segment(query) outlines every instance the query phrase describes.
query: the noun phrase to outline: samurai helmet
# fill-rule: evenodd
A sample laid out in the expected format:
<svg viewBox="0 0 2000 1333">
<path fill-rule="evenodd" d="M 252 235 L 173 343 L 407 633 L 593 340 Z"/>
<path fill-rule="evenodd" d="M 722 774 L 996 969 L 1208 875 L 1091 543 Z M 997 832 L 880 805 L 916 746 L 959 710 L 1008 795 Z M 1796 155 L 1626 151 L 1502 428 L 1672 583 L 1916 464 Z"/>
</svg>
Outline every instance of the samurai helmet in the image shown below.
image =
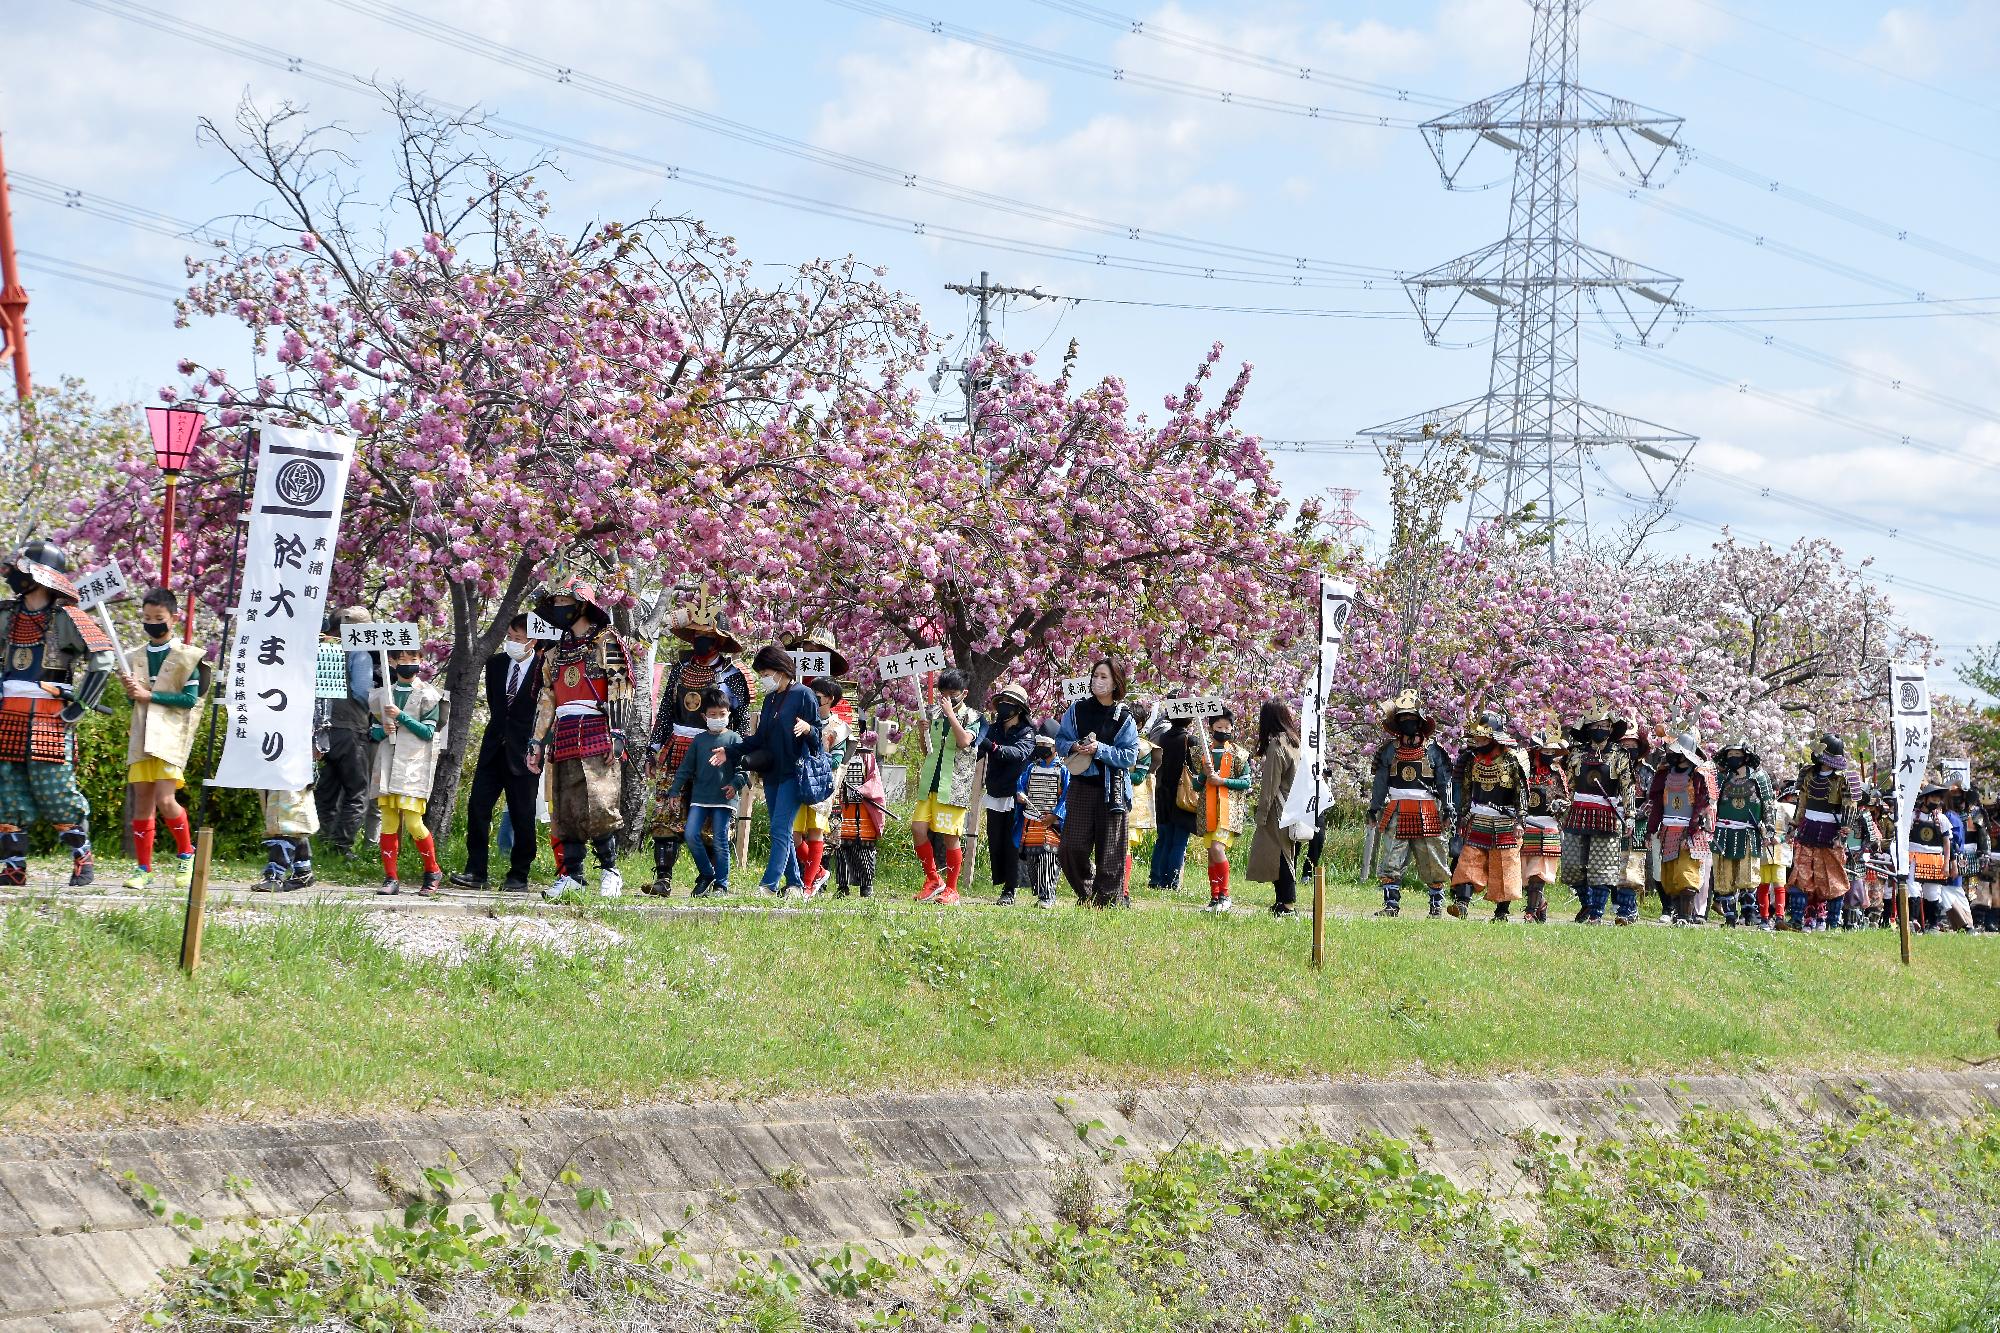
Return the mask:
<svg viewBox="0 0 2000 1333">
<path fill-rule="evenodd" d="M 11 557 L 6 566 L 7 570 L 18 570 L 55 595 L 59 602 L 74 605 L 79 599 L 79 595 L 69 577 L 70 563 L 65 552 L 55 543 L 39 538 L 32 538 Z"/>
<path fill-rule="evenodd" d="M 553 581 L 537 599 L 533 608 L 536 614 L 545 620 L 555 621 L 552 614 L 556 597 L 567 597 L 579 605 L 588 607 L 602 623 L 610 623 L 610 616 L 605 609 L 594 584 L 579 578 Z"/>
<path fill-rule="evenodd" d="M 1844 744 L 1838 737 L 1830 733 L 1825 733 L 1815 742 L 1811 750 L 1811 758 L 1814 763 L 1822 763 L 1833 770 L 1844 771 L 1847 767 Z"/>
<path fill-rule="evenodd" d="M 1551 752 L 1562 752 L 1571 749 L 1570 741 L 1561 727 L 1553 724 L 1546 724 L 1530 737 L 1531 747 L 1536 750 Z"/>
<path fill-rule="evenodd" d="M 1474 744 L 1490 740 L 1503 747 L 1512 748 L 1518 743 L 1506 730 L 1507 724 L 1504 714 L 1496 710 L 1488 709 L 1482 711 L 1469 722 L 1465 730 L 1465 739 Z"/>
<path fill-rule="evenodd" d="M 1602 700 L 1596 700 L 1586 707 L 1571 729 L 1571 734 L 1580 739 L 1584 731 L 1594 725 L 1605 725 L 1610 740 L 1615 743 L 1624 735 L 1629 725 L 1626 721 L 1616 716 L 1608 703 Z"/>
<path fill-rule="evenodd" d="M 727 654 L 741 653 L 743 644 L 730 630 L 717 602 L 709 597 L 704 590 L 697 589 L 672 615 L 671 633 L 691 644 L 700 636 L 714 639 L 719 650 Z"/>
<path fill-rule="evenodd" d="M 1708 757 L 1701 745 L 1698 729 L 1690 728 L 1675 736 L 1665 748 L 1668 755 L 1687 758 L 1692 764 L 1699 765 L 1705 763 Z"/>
<path fill-rule="evenodd" d="M 1758 754 L 1745 740 L 1737 739 L 1729 742 L 1716 750 L 1714 756 L 1718 762 L 1733 752 L 1741 752 L 1745 759 L 1746 767 L 1761 767 L 1761 760 Z"/>
<path fill-rule="evenodd" d="M 1381 722 L 1383 727 L 1392 733 L 1398 731 L 1395 724 L 1398 717 L 1406 714 L 1416 718 L 1420 735 L 1427 739 L 1436 731 L 1436 722 L 1425 714 L 1416 690 L 1406 688 L 1384 703 L 1381 710 Z"/>
<path fill-rule="evenodd" d="M 828 653 L 831 673 L 836 677 L 846 676 L 850 668 L 849 660 L 837 649 L 835 638 L 831 631 L 823 625 L 807 628 L 804 632 L 785 636 L 782 643 L 787 650 L 795 653 L 801 651 L 819 651 Z"/>
</svg>

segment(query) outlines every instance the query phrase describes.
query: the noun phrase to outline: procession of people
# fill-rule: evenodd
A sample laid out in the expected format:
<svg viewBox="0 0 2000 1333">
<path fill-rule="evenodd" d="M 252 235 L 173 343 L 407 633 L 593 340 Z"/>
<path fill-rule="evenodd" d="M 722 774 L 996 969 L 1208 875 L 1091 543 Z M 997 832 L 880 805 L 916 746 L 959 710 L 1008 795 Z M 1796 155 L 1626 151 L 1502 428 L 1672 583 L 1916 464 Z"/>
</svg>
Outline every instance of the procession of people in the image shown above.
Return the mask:
<svg viewBox="0 0 2000 1333">
<path fill-rule="evenodd" d="M 545 896 L 623 893 L 618 857 L 628 839 L 650 839 L 654 872 L 643 893 L 671 897 L 683 849 L 692 865 L 691 897 L 727 897 L 753 877 L 732 848 L 759 792 L 769 815 L 770 848 L 753 887 L 773 897 L 875 896 L 878 844 L 901 821 L 924 877 L 917 900 L 946 907 L 976 899 L 970 850 L 984 841 L 995 904 L 1055 906 L 1063 883 L 1079 906 L 1128 907 L 1141 851 L 1150 889 L 1178 891 L 1191 853 L 1203 862 L 1209 911 L 1231 911 L 1235 847 L 1248 828 L 1247 879 L 1273 885 L 1272 914 L 1295 915 L 1299 880 L 1328 857 L 1326 819 L 1305 839 L 1284 808 L 1301 760 L 1299 720 L 1285 701 L 1260 700 L 1253 748 L 1238 743 L 1234 709 L 1217 701 L 1193 711 L 1130 699 L 1128 667 L 1113 654 L 1092 661 L 1078 698 L 1042 717 L 1025 685 L 1004 681 L 975 703 L 962 670 L 936 671 L 906 719 L 873 697 L 857 709 L 832 635 L 811 629 L 747 652 L 716 604 L 698 592 L 671 624 L 684 648 L 665 666 L 648 733 L 633 736 L 639 660 L 593 586 L 565 579 L 514 618 L 483 674 L 487 719 L 471 780 L 461 864 L 447 881 L 436 836 L 451 820 L 426 809 L 446 731 L 444 699 L 414 648 L 376 654 L 337 648 L 342 628 L 368 619 L 358 606 L 326 616 L 312 788 L 261 791 L 267 861 L 260 889 L 291 892 L 314 882 L 313 838 L 350 853 L 364 832 L 381 856 L 381 895 L 401 895 L 411 861 L 417 896 L 488 888 L 494 813 L 505 805 L 503 893 L 529 893 L 545 814 L 555 872 Z M 1839 736 L 1821 736 L 1797 768 L 1775 779 L 1754 747 L 1737 738 L 1711 748 L 1692 730 L 1655 744 L 1640 721 L 1602 708 L 1528 730 L 1489 710 L 1465 720 L 1455 755 L 1417 691 L 1404 687 L 1384 702 L 1365 793 L 1361 878 L 1380 886 L 1380 917 L 1399 917 L 1412 880 L 1429 916 L 1547 923 L 1554 888 L 1573 891 L 1576 923 L 1634 925 L 1653 900 L 1663 922 L 1810 931 L 1894 923 L 1896 825 L 1887 793 L 1864 781 Z M 75 729 L 115 676 L 131 701 L 127 772 L 133 889 L 164 878 L 185 889 L 194 855 L 184 785 L 211 675 L 202 646 L 180 638 L 177 596 L 161 587 L 140 598 L 144 646 L 118 653 L 113 627 L 82 610 L 64 551 L 38 539 L 9 557 L 0 626 L 8 650 L 0 690 L 0 884 L 25 884 L 29 832 L 44 823 L 69 856 L 72 886 L 96 877 L 88 804 L 77 785 Z M 1989 834 L 2000 813 L 1964 780 L 1923 785 L 1909 831 L 1909 909 L 1915 929 L 2000 931 L 2000 866 Z M 909 813 L 891 810 L 883 760 L 901 739 Z M 649 799 L 640 823 L 625 822 L 626 770 L 643 766 Z"/>
</svg>

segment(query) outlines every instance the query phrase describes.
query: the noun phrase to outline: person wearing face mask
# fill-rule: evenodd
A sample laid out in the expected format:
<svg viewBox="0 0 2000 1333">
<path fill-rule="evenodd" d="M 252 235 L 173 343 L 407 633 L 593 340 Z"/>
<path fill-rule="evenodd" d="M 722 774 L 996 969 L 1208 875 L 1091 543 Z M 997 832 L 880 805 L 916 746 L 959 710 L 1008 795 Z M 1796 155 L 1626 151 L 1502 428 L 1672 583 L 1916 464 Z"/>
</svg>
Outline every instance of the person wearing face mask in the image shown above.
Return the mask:
<svg viewBox="0 0 2000 1333">
<path fill-rule="evenodd" d="M 558 879 L 542 893 L 551 900 L 582 891 L 586 846 L 599 864 L 599 894 L 610 898 L 622 894 L 622 879 L 616 866 L 617 836 L 623 831 L 622 778 L 627 751 L 626 720 L 633 689 L 629 652 L 590 584 L 578 581 L 547 592 L 536 603 L 535 613 L 558 629 L 561 636 L 540 653 L 543 687 L 529 760 L 531 773 L 551 767 L 552 821 L 560 841 L 561 865 Z"/>
<path fill-rule="evenodd" d="M 1211 894 L 1207 910 L 1218 914 L 1231 911 L 1229 852 L 1244 823 L 1247 792 L 1251 789 L 1248 754 L 1235 743 L 1233 712 L 1226 707 L 1208 721 L 1210 742 L 1204 763 L 1198 771 L 1203 795 L 1201 821 Z"/>
<path fill-rule="evenodd" d="M 980 724 L 976 742 L 977 755 L 985 762 L 984 792 L 981 797 L 992 882 L 999 890 L 998 905 L 1013 905 L 1021 879 L 1020 845 L 1016 830 L 1019 786 L 1023 770 L 1032 758 L 1037 732 L 1029 717 L 1029 698 L 1024 687 L 1010 682 L 997 689 L 990 700 L 990 718 Z"/>
<path fill-rule="evenodd" d="M 738 796 L 748 783 L 741 766 L 727 762 L 726 750 L 742 739 L 729 725 L 734 706 L 732 695 L 713 684 L 703 689 L 701 700 L 704 731 L 690 742 L 662 794 L 680 802 L 688 812 L 685 826 L 691 854 L 705 888 L 702 897 L 728 896 L 731 851 L 730 832 Z M 719 749 L 725 752 L 725 763 L 719 767 L 708 763 L 708 756 Z"/>
<path fill-rule="evenodd" d="M 1570 798 L 1567 759 L 1570 745 L 1560 726 L 1546 726 L 1535 739 L 1528 758 L 1528 783 L 1524 809 L 1521 858 L 1525 905 L 1524 920 L 1538 925 L 1547 922 L 1547 888 L 1561 881 L 1562 821 L 1568 811 Z"/>
<path fill-rule="evenodd" d="M 935 704 L 926 707 L 918 735 L 922 755 L 917 772 L 917 804 L 910 818 L 915 851 L 925 871 L 925 883 L 916 895 L 918 901 L 955 905 L 960 901 L 959 884 L 963 855 L 961 844 L 968 808 L 973 800 L 977 759 L 974 730 L 980 719 L 966 702 L 968 681 L 962 670 L 950 668 L 937 675 Z"/>
<path fill-rule="evenodd" d="M 1429 897 L 1429 917 L 1442 917 L 1445 889 L 1452 875 L 1446 831 L 1453 822 L 1451 765 L 1443 749 L 1431 740 L 1437 724 L 1422 711 L 1416 691 L 1405 689 L 1382 706 L 1382 725 L 1389 735 L 1373 755 L 1373 782 L 1367 818 L 1373 827 L 1373 868 L 1364 866 L 1364 877 L 1373 872 L 1379 879 L 1384 905 L 1377 915 L 1392 918 L 1400 915 L 1401 886 L 1406 869 L 1413 863 Z"/>
<path fill-rule="evenodd" d="M 1622 889 L 1630 892 L 1630 905 L 1635 921 L 1639 903 L 1649 889 L 1656 895 L 1660 908 L 1660 920 L 1664 923 L 1671 920 L 1672 906 L 1660 881 L 1657 846 L 1649 833 L 1649 803 L 1653 777 L 1657 767 L 1652 757 L 1652 747 L 1645 725 L 1635 719 L 1623 719 L 1623 727 L 1617 742 L 1626 753 L 1631 770 L 1629 822 L 1627 831 L 1626 856 L 1622 874 Z M 1621 892 L 1619 899 L 1621 905 L 1627 901 Z"/>
<path fill-rule="evenodd" d="M 1745 742 L 1738 741 L 1723 746 L 1715 755 L 1718 768 L 1714 836 L 1712 842 L 1713 894 L 1726 926 L 1755 925 L 1757 913 L 1754 892 L 1763 861 L 1776 837 L 1775 824 L 1778 801 L 1757 753 Z"/>
<path fill-rule="evenodd" d="M 1630 724 L 1596 708 L 1571 730 L 1575 744 L 1568 758 L 1570 805 L 1563 824 L 1562 878 L 1577 891 L 1582 904 L 1576 920 L 1585 924 L 1601 924 L 1614 892 L 1619 896 L 1621 916 L 1629 893 L 1632 917 L 1636 918 L 1636 892 L 1623 887 L 1628 829 L 1632 822 L 1633 774 L 1629 752 L 1619 743 Z"/>
<path fill-rule="evenodd" d="M 141 601 L 141 627 L 147 637 L 146 645 L 128 650 L 120 677 L 132 705 L 126 757 L 135 869 L 123 887 L 140 890 L 151 884 L 157 828 L 164 822 L 176 848 L 175 886 L 184 891 L 192 880 L 194 853 L 188 817 L 177 796 L 196 735 L 209 679 L 201 647 L 181 642 L 175 630 L 177 597 L 165 587 L 147 590 Z"/>
<path fill-rule="evenodd" d="M 1500 713 L 1487 711 L 1467 726 L 1465 747 L 1454 768 L 1462 845 L 1453 870 L 1449 913 L 1456 918 L 1467 916 L 1474 891 L 1494 905 L 1492 921 L 1507 922 L 1512 904 L 1523 897 L 1521 846 L 1525 799 L 1529 784 L 1526 761 Z"/>
<path fill-rule="evenodd" d="M 510 864 L 501 889 L 508 893 L 527 893 L 536 850 L 535 823 L 539 784 L 528 763 L 542 687 L 534 643 L 529 637 L 526 613 L 511 618 L 499 649 L 484 666 L 484 685 L 489 719 L 480 743 L 468 799 L 464 867 L 449 878 L 453 886 L 477 891 L 488 888 L 489 846 L 494 810 L 503 797 L 513 836 L 507 851 Z"/>
<path fill-rule="evenodd" d="M 398 867 L 401 847 L 405 834 L 421 858 L 423 867 L 419 896 L 435 897 L 442 881 L 434 839 L 424 820 L 428 796 L 434 779 L 437 754 L 443 743 L 443 696 L 436 687 L 420 679 L 420 657 L 414 649 L 387 653 L 391 681 L 371 693 L 371 710 L 376 718 L 370 737 L 377 744 L 370 793 L 382 815 L 378 843 L 385 880 L 377 895 L 393 896 L 401 893 Z"/>
<path fill-rule="evenodd" d="M 1970 928 L 1970 910 L 1962 890 L 1962 871 L 1966 854 L 1965 826 L 1961 814 L 1949 807 L 1947 787 L 1940 783 L 1929 783 L 1920 790 L 1910 836 L 1910 867 L 1921 905 L 1912 904 L 1923 933 Z"/>
<path fill-rule="evenodd" d="M 1785 916 L 1785 890 L 1794 856 L 1794 834 L 1797 782 L 1795 778 L 1787 778 L 1779 790 L 1772 826 L 1772 841 L 1765 849 L 1755 899 L 1756 924 L 1767 932 L 1776 930 L 1778 921 Z M 1746 908 L 1745 925 L 1750 924 Z"/>
<path fill-rule="evenodd" d="M 1809 761 L 1798 775 L 1794 807 L 1794 854 L 1786 896 L 1787 919 L 1779 928 L 1800 931 L 1807 929 L 1809 919 L 1817 929 L 1821 905 L 1844 897 L 1847 890 L 1845 867 L 1845 838 L 1847 826 L 1857 815 L 1857 794 L 1842 742 L 1828 733 L 1814 745 Z"/>
<path fill-rule="evenodd" d="M 94 862 L 88 830 L 89 803 L 77 785 L 75 728 L 85 710 L 96 706 L 117 662 L 110 638 L 80 607 L 65 553 L 52 543 L 35 538 L 0 567 L 12 596 L 0 609 L 0 755 L 0 886 L 25 884 L 29 829 L 37 820 L 49 823 L 72 858 L 71 886 L 87 885 L 94 880 Z"/>
<path fill-rule="evenodd" d="M 774 642 L 759 649 L 753 660 L 761 699 L 755 730 L 743 740 L 711 751 L 707 762 L 715 768 L 734 763 L 761 776 L 771 827 L 770 851 L 759 889 L 766 894 L 784 898 L 791 889 L 804 887 L 799 864 L 787 831 L 794 827 L 800 806 L 799 771 L 802 757 L 821 752 L 823 744 L 818 698 L 812 690 L 796 682 L 796 663 L 789 652 Z"/>
<path fill-rule="evenodd" d="M 1065 879 L 1079 900 L 1101 909 L 1116 907 L 1123 899 L 1123 866 L 1128 847 L 1126 823 L 1132 800 L 1130 774 L 1138 758 L 1138 728 L 1125 701 L 1128 678 L 1124 664 L 1107 656 L 1091 663 L 1088 695 L 1070 705 L 1057 728 L 1057 750 L 1072 778 L 1067 791 L 1058 860 Z"/>
<path fill-rule="evenodd" d="M 1662 891 L 1671 906 L 1671 920 L 1676 927 L 1697 924 L 1697 895 L 1711 851 L 1715 801 L 1715 780 L 1695 731 L 1681 732 L 1668 746 L 1653 775 L 1646 807 L 1649 838 L 1659 861 Z"/>
<path fill-rule="evenodd" d="M 676 615 L 671 632 L 688 646 L 669 666 L 649 740 L 650 766 L 658 781 L 648 832 L 652 840 L 654 879 L 642 892 L 653 896 L 670 897 L 674 872 L 685 837 L 688 805 L 666 792 L 693 740 L 706 731 L 704 696 L 709 688 L 721 690 L 730 704 L 727 730 L 740 734 L 746 720 L 750 693 L 746 676 L 733 659 L 744 647 L 730 631 L 714 602 L 699 592 Z M 713 881 L 701 871 L 697 857 L 694 896 L 706 896 Z M 719 855 L 712 846 L 706 854 L 711 865 Z"/>
</svg>

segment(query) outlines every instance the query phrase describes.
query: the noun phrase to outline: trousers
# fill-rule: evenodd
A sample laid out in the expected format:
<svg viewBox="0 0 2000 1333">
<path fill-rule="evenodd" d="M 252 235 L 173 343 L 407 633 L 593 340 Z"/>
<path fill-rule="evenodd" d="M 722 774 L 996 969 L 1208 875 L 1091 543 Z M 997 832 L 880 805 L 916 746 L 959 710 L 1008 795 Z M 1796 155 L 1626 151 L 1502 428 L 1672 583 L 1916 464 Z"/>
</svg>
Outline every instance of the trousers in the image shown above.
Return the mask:
<svg viewBox="0 0 2000 1333">
<path fill-rule="evenodd" d="M 1121 897 L 1124 858 L 1127 850 L 1126 810 L 1112 808 L 1101 785 L 1093 780 L 1082 780 L 1070 786 L 1059 854 L 1063 875 L 1080 901 L 1089 901 L 1100 907 L 1116 906 Z"/>
</svg>

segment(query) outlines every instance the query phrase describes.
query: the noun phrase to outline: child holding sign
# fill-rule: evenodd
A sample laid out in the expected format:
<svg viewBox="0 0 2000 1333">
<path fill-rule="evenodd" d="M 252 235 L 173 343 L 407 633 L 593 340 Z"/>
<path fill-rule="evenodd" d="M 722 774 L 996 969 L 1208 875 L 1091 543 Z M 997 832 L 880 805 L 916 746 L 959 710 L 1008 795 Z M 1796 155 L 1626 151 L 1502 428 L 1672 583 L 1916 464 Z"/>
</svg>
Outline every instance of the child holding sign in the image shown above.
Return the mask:
<svg viewBox="0 0 2000 1333">
<path fill-rule="evenodd" d="M 377 743 L 370 791 L 381 813 L 380 851 L 385 877 L 379 896 L 399 895 L 398 865 L 402 836 L 405 832 L 422 858 L 424 869 L 419 895 L 436 896 L 442 879 L 433 837 L 423 821 L 442 732 L 442 695 L 435 686 L 419 679 L 419 654 L 412 649 L 388 653 L 391 682 L 370 692 L 370 709 L 376 718 L 370 736 Z"/>
<path fill-rule="evenodd" d="M 133 819 L 131 825 L 136 866 L 123 885 L 130 890 L 148 887 L 153 871 L 157 824 L 164 822 L 176 848 L 175 886 L 186 891 L 192 878 L 194 853 L 188 817 L 177 796 L 198 728 L 204 671 L 202 648 L 181 641 L 175 631 L 177 599 L 169 589 L 153 587 L 142 598 L 141 621 L 148 643 L 126 652 L 122 680 L 132 704 L 127 759 Z"/>
</svg>

